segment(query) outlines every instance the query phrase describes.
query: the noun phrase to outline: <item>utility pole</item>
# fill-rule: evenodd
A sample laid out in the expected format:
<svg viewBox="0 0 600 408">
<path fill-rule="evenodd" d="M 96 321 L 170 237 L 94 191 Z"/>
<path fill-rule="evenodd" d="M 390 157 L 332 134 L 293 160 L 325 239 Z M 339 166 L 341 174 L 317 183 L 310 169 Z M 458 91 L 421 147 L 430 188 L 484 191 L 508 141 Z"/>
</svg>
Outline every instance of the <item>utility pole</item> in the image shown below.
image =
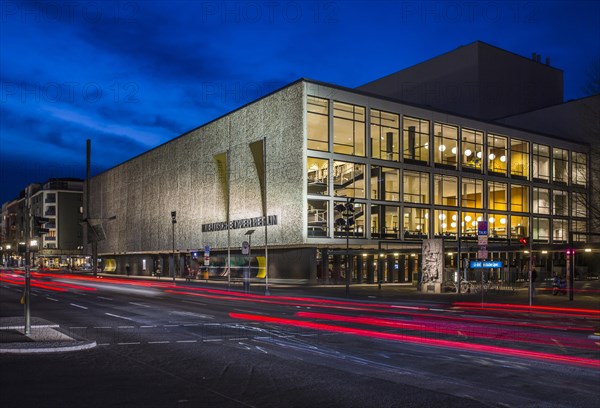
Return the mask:
<svg viewBox="0 0 600 408">
<path fill-rule="evenodd" d="M 173 267 L 172 273 L 173 283 L 175 283 L 175 271 L 176 267 L 175 256 L 175 237 L 174 230 L 176 222 L 176 211 L 171 211 L 172 223 L 172 239 Z"/>
</svg>

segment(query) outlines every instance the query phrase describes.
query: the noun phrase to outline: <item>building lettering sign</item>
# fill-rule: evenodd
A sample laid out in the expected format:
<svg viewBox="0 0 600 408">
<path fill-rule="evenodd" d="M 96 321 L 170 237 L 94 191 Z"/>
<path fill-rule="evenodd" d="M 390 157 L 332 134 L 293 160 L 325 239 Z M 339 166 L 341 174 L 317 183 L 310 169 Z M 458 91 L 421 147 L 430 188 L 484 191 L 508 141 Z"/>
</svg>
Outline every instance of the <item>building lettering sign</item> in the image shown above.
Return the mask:
<svg viewBox="0 0 600 408">
<path fill-rule="evenodd" d="M 277 225 L 278 221 L 276 214 L 267 216 L 265 222 L 265 217 L 257 217 L 238 220 L 233 220 L 229 222 L 229 229 L 235 229 L 250 228 L 259 227 L 267 225 Z M 228 228 L 228 222 L 215 222 L 217 223 L 202 224 L 202 232 L 211 232 L 227 230 Z"/>
</svg>

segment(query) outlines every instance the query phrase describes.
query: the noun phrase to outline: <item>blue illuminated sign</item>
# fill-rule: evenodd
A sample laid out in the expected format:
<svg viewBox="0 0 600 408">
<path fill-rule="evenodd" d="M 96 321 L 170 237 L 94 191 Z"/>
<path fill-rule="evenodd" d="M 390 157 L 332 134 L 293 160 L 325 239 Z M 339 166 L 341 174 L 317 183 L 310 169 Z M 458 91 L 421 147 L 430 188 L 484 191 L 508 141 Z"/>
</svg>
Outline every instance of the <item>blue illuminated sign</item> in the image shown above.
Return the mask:
<svg viewBox="0 0 600 408">
<path fill-rule="evenodd" d="M 486 261 L 472 260 L 474 261 L 470 261 L 470 268 L 500 268 L 504 265 L 502 261 Z"/>
</svg>

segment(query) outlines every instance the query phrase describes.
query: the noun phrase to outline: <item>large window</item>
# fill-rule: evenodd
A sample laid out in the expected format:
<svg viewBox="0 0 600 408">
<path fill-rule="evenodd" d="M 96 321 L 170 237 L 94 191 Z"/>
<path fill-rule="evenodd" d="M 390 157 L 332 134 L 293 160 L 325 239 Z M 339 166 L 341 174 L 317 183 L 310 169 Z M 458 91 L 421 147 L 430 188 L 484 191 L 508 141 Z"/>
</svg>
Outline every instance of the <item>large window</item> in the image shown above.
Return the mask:
<svg viewBox="0 0 600 408">
<path fill-rule="evenodd" d="M 308 200 L 307 229 L 307 235 L 310 237 L 328 237 L 328 201 L 320 200 L 311 200 Z"/>
<path fill-rule="evenodd" d="M 488 219 L 489 225 L 490 237 L 494 238 L 503 239 L 507 239 L 508 237 L 507 231 L 508 227 L 508 218 L 507 214 L 503 213 L 490 213 Z"/>
<path fill-rule="evenodd" d="M 439 123 L 435 122 L 434 125 L 434 162 L 451 168 L 457 168 L 457 156 L 458 152 L 457 148 L 458 140 L 458 127 Z"/>
<path fill-rule="evenodd" d="M 563 243 L 568 241 L 568 220 L 555 218 L 552 220 L 553 240 L 554 243 Z"/>
<path fill-rule="evenodd" d="M 462 178 L 462 182 L 461 187 L 462 190 L 461 195 L 461 206 L 467 208 L 483 208 L 483 180 L 467 178 Z"/>
<path fill-rule="evenodd" d="M 586 153 L 572 152 L 572 184 L 582 186 L 587 186 L 587 158 Z"/>
<path fill-rule="evenodd" d="M 365 108 L 363 107 L 338 102 L 334 102 L 333 115 L 334 113 L 333 132 L 334 153 L 344 154 L 358 156 L 365 156 Z"/>
<path fill-rule="evenodd" d="M 478 232 L 478 222 L 484 220 L 484 214 L 479 212 L 464 212 L 461 214 L 462 218 L 461 222 L 462 232 L 462 236 L 477 236 Z"/>
<path fill-rule="evenodd" d="M 328 151 L 329 147 L 328 146 L 329 122 L 328 118 L 329 104 L 329 100 L 318 98 L 311 96 L 307 96 L 307 135 L 308 149 L 324 151 Z"/>
<path fill-rule="evenodd" d="M 328 160 L 310 157 L 307 157 L 307 190 L 308 194 L 319 195 L 328 195 Z"/>
<path fill-rule="evenodd" d="M 403 234 L 405 239 L 413 239 L 418 238 L 422 239 L 428 237 L 428 224 L 429 214 L 427 209 L 410 207 L 404 207 L 403 226 Z"/>
<path fill-rule="evenodd" d="M 583 193 L 575 192 L 572 195 L 572 217 L 587 218 L 588 215 L 587 210 L 588 206 L 587 199 L 587 194 Z"/>
<path fill-rule="evenodd" d="M 545 145 L 533 144 L 533 179 L 536 181 L 543 181 L 548 182 L 550 179 L 550 147 Z"/>
<path fill-rule="evenodd" d="M 554 148 L 553 151 L 553 181 L 557 183 L 564 184 L 568 184 L 568 152 L 566 149 Z"/>
<path fill-rule="evenodd" d="M 434 217 L 434 234 L 438 237 L 457 237 L 458 225 L 457 221 L 458 217 L 458 212 L 455 210 L 435 210 Z"/>
<path fill-rule="evenodd" d="M 533 187 L 533 213 L 538 214 L 550 214 L 550 193 L 549 189 Z"/>
<path fill-rule="evenodd" d="M 400 239 L 401 235 L 400 214 L 400 208 L 393 206 L 373 205 L 371 208 L 371 238 L 392 239 Z"/>
<path fill-rule="evenodd" d="M 529 237 L 529 217 L 518 215 L 513 215 L 510 217 L 511 233 L 511 239 L 515 239 L 517 240 L 522 237 Z"/>
<path fill-rule="evenodd" d="M 529 179 L 529 142 L 523 140 L 515 139 L 511 139 L 510 146 L 511 144 L 510 159 L 510 171 L 511 177 L 515 177 L 525 179 Z"/>
<path fill-rule="evenodd" d="M 506 175 L 507 169 L 507 139 L 506 137 L 490 134 L 488 136 L 488 172 L 497 174 Z"/>
<path fill-rule="evenodd" d="M 503 211 L 507 210 L 508 194 L 507 183 L 494 182 L 489 181 L 488 184 L 488 197 L 489 203 L 488 205 L 490 210 Z"/>
<path fill-rule="evenodd" d="M 550 238 L 550 220 L 547 218 L 539 218 L 535 217 L 532 219 L 533 235 L 533 240 L 540 242 L 549 242 Z"/>
<path fill-rule="evenodd" d="M 406 162 L 414 162 L 429 163 L 429 145 L 430 123 L 429 121 L 405 116 L 403 120 L 403 155 Z"/>
<path fill-rule="evenodd" d="M 333 173 L 334 193 L 335 196 L 341 196 L 361 198 L 365 198 L 365 166 L 366 165 L 339 161 L 334 161 Z"/>
<path fill-rule="evenodd" d="M 462 142 L 461 149 L 462 165 L 463 169 L 473 169 L 481 171 L 482 167 L 483 149 L 483 132 L 469 129 L 461 129 Z"/>
<path fill-rule="evenodd" d="M 372 157 L 377 159 L 399 161 L 400 146 L 399 133 L 399 115 L 371 109 L 370 113 L 371 127 L 371 141 Z"/>
<path fill-rule="evenodd" d="M 403 199 L 405 202 L 425 204 L 429 204 L 429 173 L 409 171 L 404 171 L 403 176 Z"/>
<path fill-rule="evenodd" d="M 553 190 L 552 204 L 553 210 L 553 215 L 564 216 L 569 216 L 568 195 L 567 191 L 559 190 Z"/>
<path fill-rule="evenodd" d="M 400 201 L 400 181 L 399 170 L 396 169 L 378 166 L 371 166 L 371 200 L 392 201 Z"/>
<path fill-rule="evenodd" d="M 458 181 L 457 177 L 439 174 L 434 174 L 434 203 L 439 205 L 450 206 L 458 206 L 458 198 L 457 194 L 458 188 Z"/>
<path fill-rule="evenodd" d="M 529 212 L 529 187 L 523 185 L 511 184 L 510 211 L 523 212 Z"/>
<path fill-rule="evenodd" d="M 334 236 L 338 238 L 345 237 L 348 232 L 348 237 L 357 238 L 365 238 L 365 204 L 359 203 L 353 203 L 352 205 L 354 210 L 352 219 L 353 223 L 347 232 L 346 226 L 340 225 L 336 222 L 334 225 Z M 334 214 L 335 220 L 346 218 L 342 215 L 346 212 L 341 212 L 334 210 Z M 336 201 L 333 205 L 335 210 L 340 204 L 346 205 L 347 201 L 340 202 Z"/>
</svg>

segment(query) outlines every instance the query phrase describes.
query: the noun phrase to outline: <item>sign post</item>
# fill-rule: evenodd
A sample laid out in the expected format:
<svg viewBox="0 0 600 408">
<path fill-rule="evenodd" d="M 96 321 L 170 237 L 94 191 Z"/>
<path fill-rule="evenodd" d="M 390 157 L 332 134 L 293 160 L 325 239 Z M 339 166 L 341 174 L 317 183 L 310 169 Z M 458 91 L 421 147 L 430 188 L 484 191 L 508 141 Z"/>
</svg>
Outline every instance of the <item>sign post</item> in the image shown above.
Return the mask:
<svg viewBox="0 0 600 408">
<path fill-rule="evenodd" d="M 483 261 L 487 259 L 488 255 L 487 247 L 488 239 L 488 221 L 477 221 L 478 243 L 479 248 L 478 253 L 478 258 Z M 483 307 L 484 299 L 484 270 L 485 269 L 481 268 L 481 302 Z"/>
</svg>

